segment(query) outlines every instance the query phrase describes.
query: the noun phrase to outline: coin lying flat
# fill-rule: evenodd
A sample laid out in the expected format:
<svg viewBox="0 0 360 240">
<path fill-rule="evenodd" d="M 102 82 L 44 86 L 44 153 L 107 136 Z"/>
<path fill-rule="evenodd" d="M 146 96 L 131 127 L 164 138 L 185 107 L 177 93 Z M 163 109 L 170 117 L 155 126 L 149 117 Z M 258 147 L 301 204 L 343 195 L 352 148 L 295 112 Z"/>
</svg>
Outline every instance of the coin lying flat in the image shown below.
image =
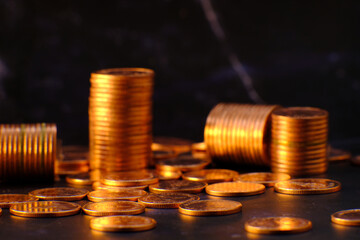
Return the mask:
<svg viewBox="0 0 360 240">
<path fill-rule="evenodd" d="M 255 183 L 239 182 L 225 182 L 221 183 L 217 183 L 213 184 L 207 186 L 205 190 L 209 195 L 220 196 L 247 196 L 260 194 L 265 192 L 265 186 L 262 184 Z"/>
<path fill-rule="evenodd" d="M 102 231 L 111 232 L 124 231 L 128 232 L 137 231 L 142 231 L 149 230 L 155 227 L 156 226 L 156 222 L 153 218 L 138 216 L 112 216 L 108 217 L 101 217 L 93 219 L 90 222 L 90 227 L 95 230 Z"/>
<path fill-rule="evenodd" d="M 35 202 L 28 202 L 15 204 L 10 207 L 10 213 L 18 216 L 25 217 L 58 217 L 74 215 L 78 213 L 81 209 L 81 206 L 78 204 L 70 202 L 56 201 L 37 201 Z"/>
<path fill-rule="evenodd" d="M 205 142 L 200 142 L 196 143 L 193 143 L 191 146 L 192 151 L 199 152 L 207 152 L 207 147 Z"/>
<path fill-rule="evenodd" d="M 302 218 L 286 217 L 267 217 L 263 218 L 256 218 L 248 220 L 245 224 L 245 230 L 252 233 L 263 234 L 269 234 L 290 233 L 298 233 L 307 231 L 311 229 L 312 225 L 311 221 Z"/>
<path fill-rule="evenodd" d="M 25 194 L 0 194 L 0 207 L 3 208 L 10 208 L 11 205 L 14 204 L 18 203 L 34 201 L 38 200 L 38 198 L 36 197 Z"/>
<path fill-rule="evenodd" d="M 136 202 L 126 201 L 106 201 L 104 202 L 88 203 L 82 207 L 82 210 L 87 214 L 93 216 L 100 216 L 121 215 L 128 215 L 139 214 L 143 212 L 144 212 L 145 208 L 143 205 Z"/>
<path fill-rule="evenodd" d="M 110 172 L 103 175 L 102 178 L 100 182 L 106 185 L 115 186 L 140 186 L 152 184 L 158 182 L 158 178 L 154 177 L 155 176 L 151 173 L 147 171 L 129 171 L 127 172 Z"/>
<path fill-rule="evenodd" d="M 276 182 L 288 180 L 292 177 L 291 176 L 287 174 L 283 173 L 279 173 L 261 172 L 254 172 L 256 173 L 251 173 L 241 174 L 233 180 L 235 181 L 246 182 L 258 183 L 263 184 L 268 187 L 273 186 Z"/>
<path fill-rule="evenodd" d="M 182 172 L 180 171 L 168 171 L 154 170 L 153 172 L 154 176 L 158 178 L 160 180 L 174 180 L 178 179 L 182 176 Z"/>
<path fill-rule="evenodd" d="M 193 171 L 205 168 L 206 166 L 210 164 L 211 161 L 208 159 L 195 158 L 191 156 L 178 156 L 180 157 L 159 161 L 157 162 L 156 167 L 157 170 L 170 171 L 183 171 L 181 172 Z"/>
<path fill-rule="evenodd" d="M 87 185 L 91 185 L 93 182 L 89 173 L 87 172 L 85 173 L 83 173 L 71 175 L 66 176 L 66 182 L 70 184 L 78 185 L 82 185 L 86 186 Z"/>
<path fill-rule="evenodd" d="M 236 213 L 241 211 L 242 207 L 242 205 L 240 202 L 228 200 L 196 200 L 198 201 L 193 201 L 184 203 L 179 206 L 179 212 L 183 214 L 195 216 L 201 216 L 222 215 L 227 215 Z"/>
<path fill-rule="evenodd" d="M 331 148 L 330 149 L 328 159 L 331 162 L 339 161 L 343 161 L 346 160 L 351 159 L 351 153 L 347 151 L 339 149 Z"/>
<path fill-rule="evenodd" d="M 200 200 L 199 196 L 191 194 L 183 193 L 151 193 L 146 196 L 139 198 L 138 201 L 146 207 L 151 208 L 178 208 L 180 204 L 190 201 L 196 200 Z"/>
<path fill-rule="evenodd" d="M 93 191 L 88 194 L 88 199 L 93 202 L 111 201 L 120 200 L 137 201 L 137 199 L 147 194 L 144 190 L 132 189 L 122 189 L 124 190 L 115 191 L 101 190 L 97 190 Z"/>
<path fill-rule="evenodd" d="M 83 199 L 88 193 L 86 189 L 62 187 L 57 187 L 59 188 L 47 188 L 35 190 L 30 192 L 29 195 L 36 197 L 42 200 L 55 200 L 70 201 L 74 201 Z"/>
<path fill-rule="evenodd" d="M 331 215 L 331 221 L 338 224 L 352 226 L 360 226 L 360 209 L 348 209 L 350 210 L 345 210 L 337 212 Z"/>
<path fill-rule="evenodd" d="M 186 180 L 193 181 L 198 181 L 210 183 L 224 182 L 228 182 L 231 181 L 239 175 L 239 173 L 235 171 L 226 169 L 205 169 L 201 170 L 193 171 L 183 174 L 182 178 Z"/>
<path fill-rule="evenodd" d="M 207 185 L 207 183 L 200 182 L 196 182 L 184 180 L 170 180 L 166 181 L 163 181 L 156 184 L 150 185 L 149 188 L 150 192 L 156 193 L 171 192 L 195 193 L 198 193 L 202 191 Z"/>
<path fill-rule="evenodd" d="M 147 188 L 148 186 L 149 185 L 139 186 L 129 186 L 125 187 L 113 186 L 102 184 L 101 182 L 97 181 L 95 181 L 92 185 L 93 189 L 96 190 L 100 190 L 117 191 L 122 191 L 124 189 L 136 189 L 143 190 Z"/>
<path fill-rule="evenodd" d="M 154 137 L 152 145 L 152 149 L 156 149 L 169 148 L 176 152 L 176 153 L 180 153 L 187 152 L 191 151 L 191 146 L 193 142 L 189 140 L 185 139 L 170 137 L 160 136 L 156 136 L 158 137 Z"/>
<path fill-rule="evenodd" d="M 320 194 L 331 193 L 339 191 L 341 188 L 341 183 L 337 181 L 328 179 L 314 178 L 310 178 L 306 179 L 295 179 L 284 181 L 279 182 L 275 184 L 275 191 L 282 193 L 289 194 Z"/>
</svg>

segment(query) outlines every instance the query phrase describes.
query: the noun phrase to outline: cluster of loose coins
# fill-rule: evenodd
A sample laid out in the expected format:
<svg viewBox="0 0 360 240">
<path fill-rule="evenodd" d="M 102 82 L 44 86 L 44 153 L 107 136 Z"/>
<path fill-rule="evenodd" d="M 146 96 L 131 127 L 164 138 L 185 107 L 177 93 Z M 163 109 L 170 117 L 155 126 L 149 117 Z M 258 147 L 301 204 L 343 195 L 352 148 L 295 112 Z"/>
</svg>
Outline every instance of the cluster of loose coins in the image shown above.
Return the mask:
<svg viewBox="0 0 360 240">
<path fill-rule="evenodd" d="M 56 157 L 56 143 L 57 129 L 55 124 L 43 123 L 37 124 L 0 124 L 0 181 L 17 181 L 25 179 L 31 180 L 54 179 L 54 164 Z"/>
</svg>

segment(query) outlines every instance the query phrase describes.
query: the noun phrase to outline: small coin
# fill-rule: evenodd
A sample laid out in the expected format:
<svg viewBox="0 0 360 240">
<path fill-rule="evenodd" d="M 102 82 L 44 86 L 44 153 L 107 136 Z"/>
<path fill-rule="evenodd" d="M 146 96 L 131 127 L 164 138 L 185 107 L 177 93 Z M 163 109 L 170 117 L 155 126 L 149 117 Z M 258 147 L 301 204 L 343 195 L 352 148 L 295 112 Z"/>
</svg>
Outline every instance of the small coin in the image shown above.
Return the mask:
<svg viewBox="0 0 360 240">
<path fill-rule="evenodd" d="M 193 194 L 181 193 L 151 193 L 146 196 L 139 198 L 138 201 L 146 207 L 151 208 L 178 208 L 180 204 L 190 201 L 196 200 L 200 200 L 199 196 Z"/>
<path fill-rule="evenodd" d="M 90 227 L 95 230 L 108 232 L 127 231 L 125 232 L 138 231 L 142 231 L 149 230 L 155 227 L 156 226 L 156 222 L 153 218 L 138 216 L 111 216 L 109 217 L 102 217 L 91 219 L 90 223 Z"/>
<path fill-rule="evenodd" d="M 276 183 L 274 187 L 275 191 L 282 193 L 289 194 L 320 194 L 331 193 L 339 191 L 341 188 L 341 183 L 337 181 L 328 179 L 314 178 L 308 178 L 306 179 L 293 179 Z"/>
<path fill-rule="evenodd" d="M 38 200 L 38 198 L 36 197 L 25 194 L 0 194 L 0 207 L 3 208 L 10 208 L 11 205 L 14 204 L 18 203 L 34 201 Z"/>
<path fill-rule="evenodd" d="M 193 143 L 191 146 L 193 153 L 194 151 L 197 152 L 207 152 L 207 147 L 205 142 L 200 142 L 198 143 Z"/>
<path fill-rule="evenodd" d="M 241 211 L 242 207 L 242 205 L 240 202 L 228 200 L 197 200 L 195 201 L 187 202 L 180 205 L 179 208 L 179 212 L 183 214 L 195 216 L 201 216 L 222 215 L 227 215 L 236 213 Z"/>
<path fill-rule="evenodd" d="M 143 205 L 136 202 L 128 201 L 103 201 L 105 202 L 88 203 L 82 207 L 82 210 L 87 214 L 93 216 L 100 216 L 121 215 L 130 215 L 139 214 L 145 211 L 145 207 Z"/>
<path fill-rule="evenodd" d="M 112 172 L 104 173 L 101 180 L 99 181 L 106 185 L 115 186 L 140 186 L 152 184 L 158 182 L 158 178 L 154 177 L 155 176 L 151 173 L 147 171 L 130 171 L 126 172 Z"/>
<path fill-rule="evenodd" d="M 187 152 L 191 151 L 191 146 L 193 143 L 192 141 L 184 139 L 172 137 L 167 137 L 159 136 L 154 138 L 152 145 L 152 148 L 159 148 L 157 149 L 165 148 L 169 148 L 176 152 L 176 153 L 180 153 Z"/>
<path fill-rule="evenodd" d="M 10 213 L 18 216 L 27 217 L 58 217 L 74 215 L 78 213 L 81 209 L 81 206 L 78 204 L 70 202 L 56 201 L 37 201 L 35 202 L 28 202 L 15 204 L 10 207 Z"/>
<path fill-rule="evenodd" d="M 339 211 L 331 215 L 331 221 L 338 224 L 352 226 L 360 226 L 360 209 L 351 209 L 347 210 Z"/>
<path fill-rule="evenodd" d="M 149 185 L 139 186 L 130 186 L 122 187 L 106 185 L 101 183 L 102 182 L 97 181 L 95 182 L 94 182 L 92 186 L 94 190 L 100 190 L 117 191 L 122 191 L 124 189 L 136 189 L 143 190 L 147 188 L 148 186 Z"/>
<path fill-rule="evenodd" d="M 193 181 L 198 181 L 210 183 L 225 182 L 231 181 L 239 175 L 239 173 L 235 171 L 226 169 L 203 169 L 205 170 L 200 170 L 188 172 L 184 174 L 183 174 L 182 178 L 186 180 Z"/>
<path fill-rule="evenodd" d="M 157 170 L 172 171 L 180 171 L 184 172 L 197 170 L 205 168 L 205 167 L 211 163 L 208 159 L 205 159 L 195 158 L 191 156 L 179 156 L 179 157 L 171 159 L 162 160 L 157 162 L 156 167 Z"/>
<path fill-rule="evenodd" d="M 180 171 L 168 171 L 154 170 L 153 172 L 154 176 L 158 178 L 160 180 L 174 180 L 178 179 L 182 176 L 182 172 Z"/>
<path fill-rule="evenodd" d="M 86 186 L 87 185 L 91 185 L 93 182 L 93 180 L 91 180 L 91 177 L 89 173 L 87 172 L 85 173 L 76 174 L 72 175 L 66 176 L 66 182 L 70 184 Z"/>
<path fill-rule="evenodd" d="M 190 181 L 184 180 L 169 180 L 167 181 L 163 181 L 156 184 L 150 185 L 149 188 L 150 192 L 156 193 L 171 192 L 196 193 L 198 193 L 202 191 L 207 185 L 207 183 Z"/>
<path fill-rule="evenodd" d="M 302 218 L 286 217 L 266 217 L 262 218 L 255 218 L 248 220 L 245 224 L 245 230 L 252 233 L 263 234 L 269 234 L 290 233 L 298 233 L 307 231 L 311 229 L 312 225 L 311 221 Z"/>
<path fill-rule="evenodd" d="M 29 195 L 36 197 L 42 200 L 54 200 L 71 201 L 75 201 L 83 199 L 88 193 L 89 192 L 85 189 L 76 188 L 62 187 L 59 187 L 55 188 L 47 188 L 35 190 L 30 192 Z"/>
<path fill-rule="evenodd" d="M 263 184 L 268 187 L 273 186 L 276 182 L 288 180 L 292 177 L 289 175 L 284 173 L 280 173 L 260 172 L 256 172 L 254 173 L 250 173 L 242 174 L 235 178 L 234 181 L 247 182 L 258 183 Z"/>
<path fill-rule="evenodd" d="M 330 147 L 329 157 L 328 155 L 328 160 L 331 162 L 339 161 L 343 161 L 346 160 L 351 159 L 351 153 L 347 151 L 339 149 L 331 148 Z"/>
<path fill-rule="evenodd" d="M 266 187 L 262 184 L 257 183 L 239 182 L 225 182 L 221 183 L 217 183 L 213 184 L 207 186 L 205 190 L 209 195 L 220 196 L 247 196 L 260 194 L 265 192 Z"/>
<path fill-rule="evenodd" d="M 132 189 L 122 189 L 124 190 L 115 191 L 101 190 L 97 190 L 93 191 L 88 194 L 88 199 L 93 202 L 97 202 L 110 201 L 120 200 L 137 201 L 137 199 L 147 194 L 144 190 Z"/>
</svg>

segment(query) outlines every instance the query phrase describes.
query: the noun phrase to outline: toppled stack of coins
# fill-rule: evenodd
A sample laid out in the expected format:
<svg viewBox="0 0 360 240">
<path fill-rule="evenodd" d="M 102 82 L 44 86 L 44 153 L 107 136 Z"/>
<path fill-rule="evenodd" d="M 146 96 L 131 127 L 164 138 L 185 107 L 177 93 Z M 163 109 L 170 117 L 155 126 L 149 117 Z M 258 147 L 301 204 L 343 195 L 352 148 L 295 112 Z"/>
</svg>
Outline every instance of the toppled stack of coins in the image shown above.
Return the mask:
<svg viewBox="0 0 360 240">
<path fill-rule="evenodd" d="M 2 181 L 30 179 L 32 180 L 47 179 L 53 179 L 54 175 L 54 164 L 56 157 L 56 141 L 57 129 L 55 124 L 47 124 L 44 123 L 40 124 L 0 124 L 0 180 Z"/>
<path fill-rule="evenodd" d="M 326 172 L 328 166 L 327 155 L 328 120 L 328 112 L 321 109 L 309 107 L 292 107 L 275 110 L 272 115 L 271 140 L 271 168 L 273 172 L 287 173 L 293 176 L 320 174 Z"/>
<path fill-rule="evenodd" d="M 91 84 L 89 102 L 89 147 L 90 167 L 93 169 L 99 169 L 111 171 L 119 171 L 132 170 L 146 168 L 151 157 L 152 129 L 152 107 L 153 79 L 154 73 L 151 69 L 135 68 L 121 68 L 117 69 L 109 69 L 101 70 L 91 74 L 90 80 Z"/>
<path fill-rule="evenodd" d="M 209 153 L 212 158 L 226 162 L 261 165 L 269 165 L 269 156 L 268 149 L 269 133 L 270 127 L 269 122 L 271 113 L 280 106 L 274 105 L 259 105 L 237 104 L 230 104 L 220 103 L 213 108 L 207 117 L 204 135 L 204 139 Z"/>
</svg>

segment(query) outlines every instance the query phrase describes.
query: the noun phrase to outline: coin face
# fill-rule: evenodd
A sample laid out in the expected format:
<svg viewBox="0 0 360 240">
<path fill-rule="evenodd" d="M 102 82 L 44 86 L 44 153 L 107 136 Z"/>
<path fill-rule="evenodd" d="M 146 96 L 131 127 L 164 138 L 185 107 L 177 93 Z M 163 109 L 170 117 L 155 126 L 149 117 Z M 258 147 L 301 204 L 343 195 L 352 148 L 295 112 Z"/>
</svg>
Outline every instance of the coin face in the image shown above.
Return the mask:
<svg viewBox="0 0 360 240">
<path fill-rule="evenodd" d="M 70 202 L 56 201 L 37 201 L 35 202 L 28 202 L 15 204 L 10 207 L 10 213 L 18 216 L 25 217 L 58 217 L 74 215 L 80 211 L 81 207 L 79 204 L 74 203 Z"/>
<path fill-rule="evenodd" d="M 212 184 L 207 186 L 205 190 L 209 195 L 220 196 L 247 196 L 260 194 L 265 192 L 265 186 L 262 184 L 255 183 L 241 182 L 226 182 L 222 183 L 218 183 Z"/>
<path fill-rule="evenodd" d="M 106 185 L 115 186 L 140 186 L 152 184 L 158 182 L 158 178 L 154 177 L 154 175 L 147 171 L 142 170 L 138 171 L 118 172 L 111 172 L 104 174 L 103 175 L 101 180 L 99 181 Z"/>
<path fill-rule="evenodd" d="M 241 211 L 242 207 L 242 205 L 240 202 L 228 200 L 196 200 L 198 201 L 193 201 L 181 204 L 179 207 L 179 212 L 183 214 L 195 216 L 203 216 L 220 215 L 224 215 L 233 214 Z"/>
<path fill-rule="evenodd" d="M 180 204 L 190 201 L 196 200 L 200 200 L 199 196 L 193 194 L 181 193 L 151 193 L 146 196 L 139 198 L 138 201 L 146 207 L 151 208 L 178 208 Z"/>
<path fill-rule="evenodd" d="M 88 199 L 93 202 L 111 201 L 120 200 L 137 201 L 137 199 L 147 194 L 144 190 L 132 189 L 124 189 L 122 190 L 115 191 L 101 190 L 97 190 L 93 191 L 88 194 Z"/>
<path fill-rule="evenodd" d="M 201 170 L 193 171 L 183 174 L 182 178 L 186 180 L 193 181 L 198 181 L 210 183 L 225 182 L 231 181 L 239 175 L 239 173 L 235 171 L 226 169 L 205 169 Z"/>
<path fill-rule="evenodd" d="M 90 227 L 95 230 L 101 231 L 112 232 L 119 232 L 126 231 L 124 232 L 141 231 L 150 230 L 156 226 L 156 222 L 153 218 L 138 216 L 111 216 L 109 217 L 103 217 L 95 218 L 90 221 Z"/>
<path fill-rule="evenodd" d="M 0 194 L 0 207 L 3 208 L 8 208 L 13 204 L 25 202 L 35 201 L 39 199 L 36 197 L 24 194 Z"/>
<path fill-rule="evenodd" d="M 57 188 L 47 188 L 35 190 L 30 192 L 29 195 L 36 197 L 42 200 L 56 200 L 71 201 L 75 201 L 83 199 L 88 193 L 89 192 L 85 189 L 77 188 L 59 187 Z"/>
<path fill-rule="evenodd" d="M 88 203 L 82 207 L 82 210 L 87 214 L 93 216 L 100 216 L 121 215 L 130 215 L 139 214 L 143 212 L 144 212 L 145 208 L 143 205 L 136 202 L 128 201 L 106 201 L 104 202 Z"/>
<path fill-rule="evenodd" d="M 202 191 L 207 185 L 207 183 L 190 181 L 184 180 L 170 180 L 166 181 L 163 181 L 156 184 L 150 185 L 149 188 L 150 192 L 158 193 L 169 192 L 173 192 L 194 193 L 198 193 Z"/>
<path fill-rule="evenodd" d="M 180 156 L 180 157 L 158 161 L 156 165 L 156 169 L 160 170 L 171 171 L 180 171 L 184 172 L 197 170 L 205 168 L 206 166 L 210 164 L 210 160 L 206 159 L 195 158 L 191 156 Z"/>
<path fill-rule="evenodd" d="M 331 193 L 339 191 L 341 188 L 341 183 L 337 181 L 328 179 L 314 178 L 310 178 L 306 179 L 293 179 L 285 181 L 282 181 L 275 184 L 275 191 L 282 193 L 289 194 L 320 194 Z"/>
<path fill-rule="evenodd" d="M 360 209 L 348 209 L 350 210 L 345 210 L 337 212 L 331 215 L 331 221 L 338 224 L 352 226 L 360 226 Z"/>
<path fill-rule="evenodd" d="M 302 218 L 286 217 L 267 217 L 263 218 L 255 218 L 248 220 L 245 224 L 245 230 L 252 233 L 263 234 L 270 234 L 291 233 L 298 233 L 307 231 L 311 229 L 312 225 L 311 221 Z"/>
<path fill-rule="evenodd" d="M 236 181 L 245 182 L 258 183 L 263 184 L 268 187 L 273 186 L 276 182 L 288 180 L 292 177 L 291 176 L 287 174 L 283 173 L 279 173 L 261 172 L 254 172 L 256 173 L 251 173 L 241 174 L 233 180 Z"/>
</svg>

